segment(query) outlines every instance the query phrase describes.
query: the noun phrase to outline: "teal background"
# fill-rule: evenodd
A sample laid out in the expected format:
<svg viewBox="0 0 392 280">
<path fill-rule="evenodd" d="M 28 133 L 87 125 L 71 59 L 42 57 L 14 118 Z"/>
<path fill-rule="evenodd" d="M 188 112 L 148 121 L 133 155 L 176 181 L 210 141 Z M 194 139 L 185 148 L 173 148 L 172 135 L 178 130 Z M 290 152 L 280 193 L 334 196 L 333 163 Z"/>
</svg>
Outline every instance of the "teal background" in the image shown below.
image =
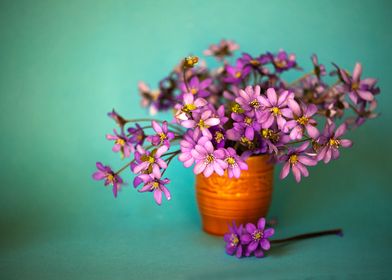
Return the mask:
<svg viewBox="0 0 392 280">
<path fill-rule="evenodd" d="M 0 279 L 239 279 L 391 279 L 392 212 L 391 201 L 391 93 L 392 5 L 386 1 L 86 1 L 0 1 L 0 149 L 1 153 L 0 238 Z M 191 53 L 199 55 L 211 43 L 217 42 L 222 38 L 234 39 L 247 51 L 253 54 L 281 48 L 296 53 L 301 66 L 310 69 L 309 56 L 315 51 L 323 63 L 335 62 L 350 70 L 357 60 L 364 64 L 364 75 L 378 78 L 382 93 L 379 97 L 381 116 L 349 135 L 356 142 L 352 149 L 343 151 L 340 159 L 328 165 L 321 165 L 311 169 L 311 176 L 299 185 L 291 178 L 282 182 L 276 177 L 274 197 L 270 215 L 279 218 L 276 238 L 308 231 L 340 227 L 345 229 L 345 238 L 327 237 L 299 242 L 273 249 L 265 259 L 238 259 L 225 255 L 223 240 L 202 232 L 195 202 L 192 171 L 185 169 L 176 161 L 166 174 L 172 178 L 171 190 L 173 199 L 158 208 L 150 195 L 140 194 L 130 187 L 124 189 L 115 200 L 110 190 L 91 180 L 95 161 L 100 160 L 115 167 L 122 166 L 118 157 L 110 152 L 111 144 L 103 136 L 112 130 L 113 124 L 105 114 L 114 107 L 128 117 L 146 116 L 146 111 L 138 106 L 137 81 L 144 80 L 153 85 L 183 57 Z"/>
</svg>

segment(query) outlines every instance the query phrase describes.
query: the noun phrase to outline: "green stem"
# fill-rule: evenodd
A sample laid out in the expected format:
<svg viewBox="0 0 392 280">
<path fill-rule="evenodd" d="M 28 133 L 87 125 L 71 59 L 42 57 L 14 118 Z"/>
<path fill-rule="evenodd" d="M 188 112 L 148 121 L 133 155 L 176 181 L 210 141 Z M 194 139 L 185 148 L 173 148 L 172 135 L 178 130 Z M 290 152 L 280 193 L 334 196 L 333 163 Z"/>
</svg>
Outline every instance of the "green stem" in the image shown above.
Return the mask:
<svg viewBox="0 0 392 280">
<path fill-rule="evenodd" d="M 312 72 L 309 72 L 305 74 L 299 78 L 288 84 L 288 87 L 294 86 L 296 84 L 300 82 L 306 78 L 307 77 L 315 73 L 313 72 L 315 71 L 310 71 Z"/>
<path fill-rule="evenodd" d="M 186 79 L 186 69 L 184 66 L 183 71 L 183 78 L 187 91 L 190 92 L 189 86 Z"/>
<path fill-rule="evenodd" d="M 177 151 L 173 153 L 167 160 L 167 165 L 169 165 L 172 160 L 176 155 L 180 153 L 180 151 Z M 167 169 L 164 169 L 161 175 L 162 176 L 163 176 Z"/>
<path fill-rule="evenodd" d="M 331 229 L 333 230 L 328 230 L 316 232 L 309 233 L 297 235 L 295 236 L 283 239 L 270 240 L 270 243 L 275 244 L 284 243 L 292 241 L 300 240 L 318 237 L 328 235 L 334 235 L 343 236 L 343 230 L 341 229 Z"/>
</svg>

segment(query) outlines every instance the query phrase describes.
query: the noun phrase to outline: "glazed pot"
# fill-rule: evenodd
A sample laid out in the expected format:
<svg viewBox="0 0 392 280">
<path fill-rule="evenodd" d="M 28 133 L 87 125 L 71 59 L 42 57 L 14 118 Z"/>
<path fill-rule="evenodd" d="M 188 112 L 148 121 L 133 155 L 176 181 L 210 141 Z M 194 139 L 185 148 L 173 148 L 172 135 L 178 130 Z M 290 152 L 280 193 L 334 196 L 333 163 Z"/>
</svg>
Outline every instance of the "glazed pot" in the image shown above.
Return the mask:
<svg viewBox="0 0 392 280">
<path fill-rule="evenodd" d="M 227 177 L 227 172 L 222 176 L 214 174 L 207 178 L 202 174 L 196 175 L 196 195 L 198 206 L 201 216 L 203 230 L 211 234 L 218 235 L 222 235 L 228 232 L 228 225 L 235 221 L 237 225 L 251 222 L 255 223 L 257 219 L 267 214 L 272 197 L 273 173 L 274 168 L 273 164 L 269 163 L 269 157 L 264 155 L 249 157 L 247 161 L 248 167 L 248 171 L 242 171 L 239 179 Z"/>
</svg>

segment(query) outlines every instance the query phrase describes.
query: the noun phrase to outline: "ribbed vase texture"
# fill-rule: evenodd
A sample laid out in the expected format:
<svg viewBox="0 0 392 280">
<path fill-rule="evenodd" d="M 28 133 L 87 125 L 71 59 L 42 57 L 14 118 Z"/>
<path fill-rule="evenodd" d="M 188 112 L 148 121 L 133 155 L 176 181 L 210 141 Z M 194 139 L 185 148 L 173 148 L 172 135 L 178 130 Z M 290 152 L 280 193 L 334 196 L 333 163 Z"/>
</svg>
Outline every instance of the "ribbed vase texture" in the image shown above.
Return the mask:
<svg viewBox="0 0 392 280">
<path fill-rule="evenodd" d="M 273 173 L 274 168 L 272 164 L 268 162 L 269 157 L 263 156 L 254 156 L 247 159 L 248 171 L 242 171 L 239 179 L 227 177 L 227 171 L 224 176 L 220 176 L 215 173 L 207 178 L 202 174 L 196 175 L 196 196 L 199 209 L 201 216 L 203 229 L 210 234 L 218 235 L 222 235 L 228 231 L 228 225 L 235 221 L 237 225 L 249 222 L 256 222 L 259 217 L 266 216 L 268 211 L 272 197 Z"/>
</svg>

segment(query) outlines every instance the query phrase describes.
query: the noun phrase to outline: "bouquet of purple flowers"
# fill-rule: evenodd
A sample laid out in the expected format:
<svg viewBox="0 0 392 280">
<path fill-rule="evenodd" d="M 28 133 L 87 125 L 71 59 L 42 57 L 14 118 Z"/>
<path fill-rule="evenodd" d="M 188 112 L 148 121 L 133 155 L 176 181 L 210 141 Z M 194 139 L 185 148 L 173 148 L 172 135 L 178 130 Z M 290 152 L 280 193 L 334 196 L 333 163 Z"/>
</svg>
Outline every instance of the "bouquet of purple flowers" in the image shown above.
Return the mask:
<svg viewBox="0 0 392 280">
<path fill-rule="evenodd" d="M 155 119 L 126 119 L 113 110 L 108 114 L 120 128 L 105 137 L 114 142 L 113 151 L 121 154 L 122 158 L 131 158 L 123 167 L 115 171 L 99 162 L 97 164 L 98 171 L 93 174 L 93 179 L 105 181 L 105 185 L 112 185 L 115 197 L 123 182 L 120 173 L 127 169 L 135 174 L 133 184 L 141 192 L 152 192 L 156 203 L 161 204 L 163 195 L 169 200 L 171 195 L 166 185 L 171 181 L 163 176 L 173 158 L 177 156 L 185 167 L 192 167 L 195 174 L 203 173 L 207 177 L 214 173 L 239 178 L 242 170 L 247 170 L 246 157 L 262 154 L 270 155 L 271 161 L 282 166 L 280 177 L 282 179 L 292 172 L 297 182 L 309 175 L 307 166 L 313 166 L 322 161 L 326 163 L 339 157 L 340 148 L 351 147 L 352 141 L 345 138 L 346 129 L 360 126 L 368 119 L 376 117 L 375 109 L 377 105 L 375 97 L 380 91 L 374 78 L 361 78 L 362 68 L 360 63 L 356 64 L 352 73 L 334 64 L 333 69 L 328 75 L 325 66 L 319 63 L 316 55 L 312 55 L 313 69 L 293 82 L 287 82 L 282 77 L 282 73 L 292 70 L 301 70 L 294 55 L 281 50 L 276 54 L 268 52 L 255 57 L 245 52 L 231 64 L 228 60 L 240 46 L 231 41 L 223 40 L 218 44 L 212 46 L 203 54 L 217 58 L 220 66 L 214 69 L 209 68 L 195 56 L 189 56 L 184 59 L 160 82 L 158 90 L 151 90 L 143 81 L 138 85 L 142 100 L 142 105 L 149 108 L 152 115 L 159 111 L 174 110 L 174 119 L 166 122 Z M 327 83 L 325 76 L 331 76 L 336 82 Z"/>
</svg>

